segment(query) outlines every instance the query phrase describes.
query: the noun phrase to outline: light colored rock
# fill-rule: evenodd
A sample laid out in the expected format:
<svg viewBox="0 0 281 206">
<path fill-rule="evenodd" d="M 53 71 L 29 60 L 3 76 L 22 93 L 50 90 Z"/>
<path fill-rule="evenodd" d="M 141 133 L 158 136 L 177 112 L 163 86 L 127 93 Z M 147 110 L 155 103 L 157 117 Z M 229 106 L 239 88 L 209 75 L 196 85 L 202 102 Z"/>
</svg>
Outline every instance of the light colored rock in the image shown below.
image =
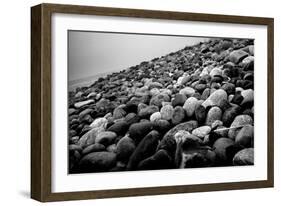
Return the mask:
<svg viewBox="0 0 281 206">
<path fill-rule="evenodd" d="M 101 128 L 105 129 L 107 127 L 108 121 L 106 118 L 102 117 L 100 118 L 98 118 L 93 121 L 90 126 L 92 128 Z"/>
<path fill-rule="evenodd" d="M 210 106 L 215 106 L 222 107 L 225 102 L 228 98 L 228 96 L 225 90 L 221 89 L 217 89 L 219 90 L 216 90 L 212 93 L 211 94 L 202 104 L 202 106 L 204 106 L 206 108 Z"/>
<path fill-rule="evenodd" d="M 205 124 L 210 126 L 217 120 L 221 120 L 222 116 L 222 111 L 219 107 L 215 106 L 213 107 L 208 111 Z"/>
<path fill-rule="evenodd" d="M 81 108 L 83 106 L 90 104 L 94 102 L 95 101 L 91 99 L 89 100 L 83 101 L 75 103 L 74 106 L 77 108 Z"/>
<path fill-rule="evenodd" d="M 150 121 L 152 122 L 156 122 L 156 121 L 161 119 L 161 113 L 160 112 L 157 112 L 153 113 L 150 117 Z"/>
<path fill-rule="evenodd" d="M 246 89 L 248 90 L 243 90 L 241 93 L 241 94 L 243 97 L 243 102 L 242 100 L 241 105 L 250 104 L 252 104 L 254 101 L 254 90 L 252 89 Z"/>
<path fill-rule="evenodd" d="M 188 97 L 192 96 L 195 92 L 196 91 L 192 88 L 190 87 L 186 87 L 182 89 L 181 89 L 179 93 L 182 94 L 183 94 Z"/>
<path fill-rule="evenodd" d="M 186 112 L 187 117 L 192 117 L 194 114 L 196 108 L 197 102 L 198 100 L 194 97 L 189 97 L 185 102 L 183 106 L 183 107 Z"/>
<path fill-rule="evenodd" d="M 202 139 L 207 135 L 210 133 L 211 129 L 211 127 L 209 126 L 202 126 L 200 127 L 199 127 L 193 130 L 192 133 L 194 135 Z"/>
<path fill-rule="evenodd" d="M 106 146 L 111 145 L 109 144 L 113 143 L 117 136 L 116 133 L 109 131 L 105 131 L 103 132 L 99 132 L 96 137 L 95 142 L 96 143 L 102 144 Z"/>
</svg>

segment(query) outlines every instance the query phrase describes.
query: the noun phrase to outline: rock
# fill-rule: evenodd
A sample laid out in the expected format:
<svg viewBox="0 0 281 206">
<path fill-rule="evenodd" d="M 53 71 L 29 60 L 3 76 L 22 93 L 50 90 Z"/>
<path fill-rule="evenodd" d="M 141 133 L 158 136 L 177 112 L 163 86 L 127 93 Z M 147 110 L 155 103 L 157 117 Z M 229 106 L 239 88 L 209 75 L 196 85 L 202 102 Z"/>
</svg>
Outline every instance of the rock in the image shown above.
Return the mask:
<svg viewBox="0 0 281 206">
<path fill-rule="evenodd" d="M 212 93 L 211 94 L 208 98 L 208 99 L 203 102 L 202 105 L 203 106 L 206 108 L 208 107 L 215 106 L 222 107 L 224 103 L 225 99 L 227 102 L 227 96 L 228 98 L 226 91 L 222 89 L 219 89 L 217 90 Z"/>
<path fill-rule="evenodd" d="M 217 120 L 213 122 L 211 126 L 211 128 L 212 130 L 218 128 L 219 126 L 223 126 L 223 122 L 219 120 Z"/>
<path fill-rule="evenodd" d="M 154 155 L 143 160 L 139 163 L 137 169 L 140 170 L 150 170 L 165 169 L 169 169 L 173 168 L 173 165 L 172 160 L 168 153 L 164 150 L 162 149 L 158 151 L 154 154 Z"/>
<path fill-rule="evenodd" d="M 94 120 L 90 125 L 91 128 L 98 128 L 105 129 L 107 127 L 108 121 L 106 118 L 98 118 Z"/>
<path fill-rule="evenodd" d="M 254 45 L 250 45 L 249 47 L 248 45 L 249 54 L 253 56 L 254 56 Z"/>
<path fill-rule="evenodd" d="M 206 88 L 203 92 L 201 96 L 202 101 L 203 100 L 206 100 L 210 95 L 210 88 Z"/>
<path fill-rule="evenodd" d="M 194 88 L 200 93 L 202 93 L 207 87 L 207 85 L 205 84 L 197 84 Z"/>
<path fill-rule="evenodd" d="M 147 85 L 148 87 L 148 89 L 157 88 L 163 88 L 163 85 L 161 83 L 157 82 L 152 82 Z"/>
<path fill-rule="evenodd" d="M 92 144 L 84 148 L 82 152 L 82 155 L 85 155 L 90 153 L 103 151 L 105 150 L 105 146 L 101 144 L 97 143 L 93 144 Z"/>
<path fill-rule="evenodd" d="M 129 126 L 126 121 L 120 120 L 122 121 L 119 121 L 115 123 L 106 130 L 116 133 L 119 137 L 120 134 L 120 136 L 124 135 L 127 131 Z"/>
<path fill-rule="evenodd" d="M 245 149 L 244 149 L 235 154 L 234 158 L 233 159 L 233 165 L 254 165 L 254 149 L 252 148 L 247 148 Z"/>
<path fill-rule="evenodd" d="M 220 88 L 226 91 L 228 95 L 233 94 L 235 94 L 235 85 L 231 83 L 226 83 Z"/>
<path fill-rule="evenodd" d="M 76 108 L 80 108 L 86 105 L 90 104 L 94 102 L 95 101 L 91 99 L 89 100 L 83 101 L 75 103 L 74 105 Z"/>
<path fill-rule="evenodd" d="M 150 120 L 151 122 L 155 122 L 161 119 L 161 113 L 160 112 L 156 112 L 154 113 L 150 116 Z"/>
<path fill-rule="evenodd" d="M 254 57 L 253 56 L 249 56 L 245 58 L 244 58 L 242 62 L 242 66 L 245 67 L 246 65 L 251 63 L 254 62 Z"/>
<path fill-rule="evenodd" d="M 246 90 L 245 90 L 241 92 L 241 96 L 243 97 L 243 101 L 241 102 L 241 106 L 248 106 L 252 107 L 254 102 L 254 93 L 253 89 L 248 89 Z"/>
<path fill-rule="evenodd" d="M 120 105 L 120 106 L 114 109 L 113 114 L 113 118 L 116 119 L 120 119 L 126 116 L 126 111 L 123 109 L 125 105 Z"/>
<path fill-rule="evenodd" d="M 90 153 L 85 156 L 80 160 L 79 165 L 83 173 L 84 172 L 103 172 L 108 171 L 108 170 L 116 165 L 116 155 L 115 153 L 102 151 L 103 152 L 96 152 Z"/>
<path fill-rule="evenodd" d="M 91 144 L 94 144 L 95 142 L 96 137 L 100 132 L 105 131 L 103 130 L 105 129 L 97 127 L 99 128 L 94 128 L 89 131 L 85 134 L 79 139 L 78 144 L 79 145 L 83 148 L 85 148 L 87 146 Z"/>
<path fill-rule="evenodd" d="M 222 111 L 219 107 L 215 106 L 213 107 L 208 111 L 206 119 L 205 124 L 211 126 L 213 122 L 215 122 L 217 120 L 221 120 L 222 116 Z"/>
<path fill-rule="evenodd" d="M 150 90 L 150 95 L 153 96 L 160 94 L 160 90 L 156 88 L 154 88 Z"/>
<path fill-rule="evenodd" d="M 95 141 L 95 143 L 97 143 L 101 144 L 105 146 L 107 146 L 113 143 L 117 136 L 116 133 L 109 131 L 105 131 L 103 132 L 99 132 L 101 133 L 97 134 Z"/>
<path fill-rule="evenodd" d="M 210 73 L 210 76 L 213 77 L 221 77 L 222 76 L 222 72 L 221 68 L 215 67 L 217 68 L 213 68 Z"/>
<path fill-rule="evenodd" d="M 253 119 L 248 115 L 238 115 L 238 117 L 237 115 L 231 125 L 231 127 L 235 128 L 235 127 L 243 126 L 248 125 L 252 125 L 253 123 Z M 228 135 L 228 137 L 234 140 L 236 136 L 241 128 L 236 128 L 237 129 L 233 129 L 229 130 Z"/>
<path fill-rule="evenodd" d="M 179 93 L 180 94 L 182 94 L 186 96 L 187 97 L 191 97 L 195 92 L 196 91 L 192 88 L 190 87 L 186 87 L 182 89 L 181 89 Z"/>
<path fill-rule="evenodd" d="M 243 127 L 238 133 L 235 138 L 235 142 L 239 145 L 245 148 L 252 147 L 253 147 L 254 139 L 254 127 L 251 125 L 247 125 Z"/>
<path fill-rule="evenodd" d="M 201 124 L 204 123 L 206 118 L 206 111 L 205 106 L 204 108 L 201 104 L 197 104 L 195 108 L 195 113 L 194 111 L 196 119 L 200 125 Z"/>
<path fill-rule="evenodd" d="M 69 108 L 68 111 L 68 115 L 71 116 L 71 115 L 76 113 L 76 109 L 73 108 Z"/>
<path fill-rule="evenodd" d="M 198 125 L 197 121 L 189 121 L 177 125 L 168 131 L 164 136 L 160 142 L 160 143 L 158 146 L 157 150 L 164 149 L 167 151 L 172 158 L 174 157 L 176 148 L 176 142 L 174 138 L 174 135 L 180 130 L 185 130 L 189 132 L 198 127 Z"/>
<path fill-rule="evenodd" d="M 225 162 L 229 162 L 230 158 L 228 153 L 227 152 L 227 148 L 228 148 L 234 145 L 234 141 L 228 138 L 219 138 L 219 139 L 215 141 L 214 146 L 213 144 L 214 151 L 218 160 L 219 164 L 224 164 Z"/>
<path fill-rule="evenodd" d="M 68 148 L 68 149 L 70 152 L 73 151 L 78 151 L 80 154 L 82 150 L 82 147 L 78 145 L 74 144 L 70 144 Z"/>
<path fill-rule="evenodd" d="M 138 164 L 143 160 L 149 157 L 155 153 L 158 144 L 159 138 L 160 140 L 160 135 L 157 131 L 153 130 L 144 137 L 138 145 L 133 153 L 130 158 L 127 166 L 127 170 L 133 170 L 137 169 Z"/>
<path fill-rule="evenodd" d="M 75 94 L 75 98 L 80 98 L 83 94 L 84 93 L 80 91 Z"/>
<path fill-rule="evenodd" d="M 88 94 L 87 96 L 88 100 L 90 98 L 94 98 L 98 95 L 97 94 L 96 92 L 92 92 Z"/>
<path fill-rule="evenodd" d="M 180 93 L 176 94 L 173 100 L 172 101 L 172 106 L 174 107 L 179 106 L 183 106 L 185 102 L 187 99 L 187 97 L 183 94 L 178 94 Z"/>
<path fill-rule="evenodd" d="M 151 130 L 152 132 L 154 125 L 152 122 L 139 122 L 141 123 L 136 123 L 131 125 L 129 128 L 129 137 L 133 139 L 137 145 Z"/>
<path fill-rule="evenodd" d="M 171 120 L 172 118 L 173 112 L 174 114 L 174 110 L 173 106 L 169 105 L 166 105 L 162 107 L 160 111 L 161 115 L 161 118 L 165 120 Z"/>
<path fill-rule="evenodd" d="M 226 110 L 225 111 L 222 116 L 222 119 L 223 125 L 227 126 L 227 127 L 231 125 L 231 124 L 237 115 L 240 113 L 241 109 L 238 105 L 233 105 L 233 106 L 229 108 Z"/>
<path fill-rule="evenodd" d="M 174 124 L 175 125 L 180 123 L 184 121 L 186 114 L 185 110 L 180 106 L 176 106 L 174 109 L 172 117 L 172 124 Z"/>
<path fill-rule="evenodd" d="M 117 156 L 117 159 L 122 161 L 127 162 L 134 151 L 136 147 L 134 142 L 130 137 L 126 136 L 122 137 L 117 144 L 116 152 Z"/>
<path fill-rule="evenodd" d="M 139 116 L 138 116 L 134 113 L 130 113 L 126 115 L 125 120 L 127 123 L 129 125 L 139 122 L 140 118 Z"/>
<path fill-rule="evenodd" d="M 180 77 L 179 77 L 177 81 L 177 84 L 180 85 L 184 85 L 190 80 L 190 76 L 189 75 L 185 75 Z"/>
<path fill-rule="evenodd" d="M 159 111 L 159 110 L 158 106 L 152 105 L 151 106 L 147 106 L 139 110 L 138 115 L 140 118 L 145 118 L 149 119 L 152 114 Z"/>
<path fill-rule="evenodd" d="M 114 153 L 116 153 L 117 147 L 117 145 L 116 144 L 112 144 L 108 146 L 107 145 L 106 151 Z"/>
<path fill-rule="evenodd" d="M 158 131 L 159 133 L 164 134 L 170 129 L 170 123 L 166 120 L 161 119 L 155 122 L 154 123 L 154 129 Z"/>
<path fill-rule="evenodd" d="M 230 53 L 228 58 L 229 58 L 230 61 L 236 64 L 237 64 L 241 61 L 246 57 L 248 56 L 248 53 L 242 50 L 236 50 Z"/>
<path fill-rule="evenodd" d="M 211 129 L 211 127 L 209 126 L 202 126 L 200 127 L 199 127 L 193 130 L 192 133 L 194 135 L 202 139 L 207 135 L 210 133 Z"/>
<path fill-rule="evenodd" d="M 183 106 L 183 108 L 185 111 L 188 118 L 192 117 L 194 114 L 198 99 L 197 101 L 197 99 L 193 97 L 189 97 L 186 101 Z"/>
<path fill-rule="evenodd" d="M 237 91 L 231 101 L 231 103 L 235 104 L 240 105 L 240 104 L 243 100 L 243 96 L 241 95 L 241 91 Z"/>
<path fill-rule="evenodd" d="M 158 107 L 161 107 L 162 106 L 162 102 L 169 102 L 170 100 L 170 99 L 169 95 L 168 95 L 164 93 L 164 94 L 161 93 L 151 98 L 150 103 L 150 105 L 154 105 Z"/>
<path fill-rule="evenodd" d="M 86 115 L 91 113 L 92 111 L 93 113 L 93 109 L 88 108 L 84 110 L 79 113 L 79 117 L 80 119 L 84 117 Z"/>
</svg>

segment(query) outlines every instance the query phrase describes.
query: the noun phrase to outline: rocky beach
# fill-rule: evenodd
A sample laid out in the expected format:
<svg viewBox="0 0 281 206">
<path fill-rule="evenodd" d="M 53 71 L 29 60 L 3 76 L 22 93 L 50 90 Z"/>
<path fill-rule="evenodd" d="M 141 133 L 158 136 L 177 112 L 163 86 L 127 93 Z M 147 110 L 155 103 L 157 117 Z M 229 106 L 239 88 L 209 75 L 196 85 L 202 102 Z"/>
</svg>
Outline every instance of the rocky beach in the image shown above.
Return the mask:
<svg viewBox="0 0 281 206">
<path fill-rule="evenodd" d="M 121 71 L 112 73 L 100 78 L 87 87 L 78 87 L 74 90 L 68 92 L 68 139 L 69 173 L 83 173 L 169 169 L 254 165 L 254 41 L 250 39 L 239 39 L 211 38 L 209 41 L 186 47 L 178 51 L 144 62 Z"/>
</svg>

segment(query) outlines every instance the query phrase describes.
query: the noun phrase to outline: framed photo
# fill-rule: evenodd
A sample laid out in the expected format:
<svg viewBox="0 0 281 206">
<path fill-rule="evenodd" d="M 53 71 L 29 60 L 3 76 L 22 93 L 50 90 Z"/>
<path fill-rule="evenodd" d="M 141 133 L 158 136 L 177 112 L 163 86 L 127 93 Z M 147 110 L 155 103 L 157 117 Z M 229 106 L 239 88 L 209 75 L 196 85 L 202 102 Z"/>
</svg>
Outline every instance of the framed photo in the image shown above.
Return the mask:
<svg viewBox="0 0 281 206">
<path fill-rule="evenodd" d="M 274 95 L 273 88 L 273 19 L 269 18 L 174 12 L 50 4 L 41 4 L 31 8 L 31 94 L 32 121 L 31 150 L 31 197 L 42 202 L 68 200 L 148 195 L 273 187 L 274 172 L 273 165 L 273 124 Z"/>
</svg>

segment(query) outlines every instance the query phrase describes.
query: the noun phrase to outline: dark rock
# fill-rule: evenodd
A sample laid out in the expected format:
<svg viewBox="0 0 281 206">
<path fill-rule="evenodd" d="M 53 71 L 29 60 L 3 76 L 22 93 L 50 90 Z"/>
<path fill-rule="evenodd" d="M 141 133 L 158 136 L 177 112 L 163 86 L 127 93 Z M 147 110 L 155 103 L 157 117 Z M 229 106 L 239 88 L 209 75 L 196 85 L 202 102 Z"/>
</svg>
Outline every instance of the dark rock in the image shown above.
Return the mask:
<svg viewBox="0 0 281 206">
<path fill-rule="evenodd" d="M 95 143 L 99 143 L 105 145 L 103 146 L 107 146 L 113 143 L 117 136 L 115 132 L 107 131 L 103 131 L 105 132 L 101 132 L 96 136 Z"/>
<path fill-rule="evenodd" d="M 172 158 L 174 157 L 176 149 L 176 142 L 174 138 L 174 135 L 180 130 L 185 130 L 189 132 L 193 132 L 191 131 L 199 126 L 198 125 L 197 121 L 189 121 L 177 125 L 171 129 L 165 134 L 160 143 L 157 149 L 158 150 L 163 149 L 167 151 Z"/>
<path fill-rule="evenodd" d="M 178 94 L 180 93 L 176 94 L 174 99 L 172 101 L 172 106 L 174 107 L 179 106 L 183 106 L 185 102 L 187 99 L 187 97 L 183 94 Z"/>
<path fill-rule="evenodd" d="M 90 145 L 83 149 L 82 153 L 80 154 L 85 155 L 90 153 L 103 151 L 105 150 L 105 146 L 101 144 L 97 143 Z"/>
<path fill-rule="evenodd" d="M 164 169 L 168 169 L 173 168 L 173 165 L 171 157 L 168 155 L 167 151 L 160 149 L 162 150 L 157 151 L 154 155 L 150 157 L 145 159 L 139 163 L 137 168 L 140 170 L 151 170 Z"/>
<path fill-rule="evenodd" d="M 132 138 L 135 142 L 137 144 L 151 131 L 153 130 L 154 124 L 151 122 L 139 122 L 141 123 L 136 123 L 131 125 L 129 128 L 129 134 L 130 138 Z"/>
<path fill-rule="evenodd" d="M 222 116 L 222 121 L 225 127 L 226 125 L 227 127 L 230 126 L 236 116 L 240 113 L 241 109 L 238 105 L 235 105 L 231 107 L 226 110 L 225 111 Z"/>
<path fill-rule="evenodd" d="M 122 135 L 121 136 L 125 134 L 127 131 L 129 126 L 126 121 L 119 121 L 117 122 L 108 128 L 107 130 L 115 133 L 118 135 Z"/>
<path fill-rule="evenodd" d="M 226 83 L 220 88 L 226 91 L 228 95 L 233 94 L 235 94 L 235 85 L 231 83 Z"/>
<path fill-rule="evenodd" d="M 201 106 L 203 105 L 197 104 L 195 110 L 195 115 L 196 119 L 200 125 L 201 124 L 204 123 L 206 118 L 206 111 L 205 107 Z"/>
<path fill-rule="evenodd" d="M 139 116 L 134 113 L 130 113 L 126 115 L 125 120 L 127 123 L 129 125 L 139 122 L 140 118 Z"/>
<path fill-rule="evenodd" d="M 113 112 L 113 118 L 116 119 L 120 119 L 126 116 L 126 111 L 123 109 L 124 107 L 123 108 L 119 106 L 120 107 L 115 108 Z"/>
<path fill-rule="evenodd" d="M 115 153 L 102 151 L 103 152 L 96 152 L 90 153 L 85 156 L 80 160 L 79 165 L 82 173 L 83 172 L 103 172 L 107 171 L 111 168 L 113 168 L 116 164 L 116 155 Z"/>
<path fill-rule="evenodd" d="M 254 139 L 254 127 L 251 125 L 247 125 L 243 127 L 238 133 L 235 138 L 235 142 L 239 145 L 246 148 L 251 147 L 253 147 Z"/>
<path fill-rule="evenodd" d="M 137 169 L 138 164 L 143 160 L 149 157 L 155 153 L 158 144 L 159 138 L 160 140 L 160 135 L 157 131 L 153 130 L 144 137 L 138 145 L 133 153 L 130 158 L 127 166 L 127 170 L 133 170 Z"/>
<path fill-rule="evenodd" d="M 245 149 L 244 149 L 240 151 L 234 156 L 233 161 L 233 165 L 254 165 L 254 149 L 252 148 L 247 148 Z"/>
<path fill-rule="evenodd" d="M 122 137 L 124 138 L 119 139 L 121 140 L 117 143 L 116 153 L 117 155 L 117 159 L 122 161 L 127 162 L 134 151 L 136 147 L 134 142 L 130 137 L 126 136 Z"/>
<path fill-rule="evenodd" d="M 176 125 L 177 124 L 181 123 L 185 118 L 186 114 L 185 110 L 180 106 L 176 106 L 174 109 L 174 111 L 172 117 L 172 124 Z"/>
<path fill-rule="evenodd" d="M 241 91 L 237 91 L 231 101 L 231 103 L 235 104 L 240 105 L 240 104 L 243 100 L 244 99 L 242 95 L 241 96 Z"/>
<path fill-rule="evenodd" d="M 213 148 L 216 154 L 217 160 L 219 164 L 226 164 L 224 163 L 230 164 L 232 159 L 227 155 L 227 148 L 234 145 L 234 141 L 228 138 L 218 138 L 220 139 L 216 140 L 213 146 Z"/>
<path fill-rule="evenodd" d="M 139 110 L 138 115 L 140 118 L 145 118 L 149 119 L 152 114 L 159 111 L 159 108 L 157 106 L 153 105 L 149 106 L 147 106 Z"/>
<path fill-rule="evenodd" d="M 171 125 L 169 122 L 169 121 L 162 119 L 159 120 L 155 122 L 154 123 L 154 129 L 158 131 L 160 134 L 164 134 L 170 129 Z"/>
</svg>

